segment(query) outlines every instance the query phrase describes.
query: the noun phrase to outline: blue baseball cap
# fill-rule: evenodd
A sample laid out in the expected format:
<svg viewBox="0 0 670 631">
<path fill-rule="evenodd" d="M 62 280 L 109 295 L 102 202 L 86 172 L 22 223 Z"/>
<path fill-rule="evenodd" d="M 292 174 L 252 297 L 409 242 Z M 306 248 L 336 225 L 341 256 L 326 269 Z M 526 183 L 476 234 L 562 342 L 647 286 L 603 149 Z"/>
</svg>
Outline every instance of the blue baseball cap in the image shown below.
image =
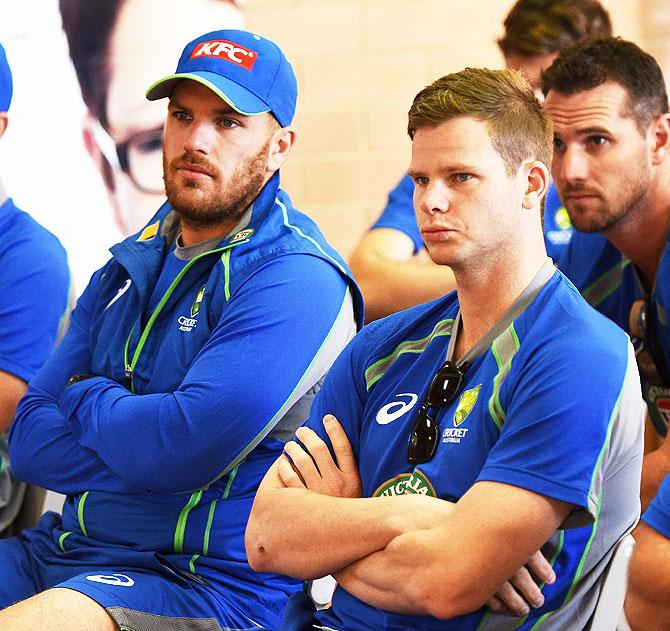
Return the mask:
<svg viewBox="0 0 670 631">
<path fill-rule="evenodd" d="M 294 117 L 297 97 L 297 82 L 292 67 L 281 50 L 274 42 L 246 31 L 236 30 L 219 30 L 200 36 L 185 47 L 179 60 L 175 73 L 161 79 L 148 88 L 146 98 L 152 100 L 170 97 L 177 83 L 183 79 L 189 79 L 205 85 L 238 112 L 245 115 L 252 115 L 271 112 L 283 128 L 289 125 Z"/>
<path fill-rule="evenodd" d="M 0 43 L 0 112 L 7 112 L 9 109 L 13 92 L 13 84 L 11 70 L 8 63 L 4 47 Z"/>
</svg>

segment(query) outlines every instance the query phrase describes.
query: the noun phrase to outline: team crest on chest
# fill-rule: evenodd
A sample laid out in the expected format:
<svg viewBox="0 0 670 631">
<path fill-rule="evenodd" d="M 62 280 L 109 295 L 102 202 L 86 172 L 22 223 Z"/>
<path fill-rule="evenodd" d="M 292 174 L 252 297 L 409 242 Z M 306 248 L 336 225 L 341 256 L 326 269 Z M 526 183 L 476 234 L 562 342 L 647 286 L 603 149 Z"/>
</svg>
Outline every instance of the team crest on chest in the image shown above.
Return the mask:
<svg viewBox="0 0 670 631">
<path fill-rule="evenodd" d="M 382 496 L 393 496 L 407 494 L 421 494 L 436 497 L 435 488 L 427 477 L 420 470 L 416 469 L 414 471 L 402 473 L 383 483 L 378 487 L 372 495 L 373 497 Z"/>
<path fill-rule="evenodd" d="M 230 242 L 231 244 L 238 243 L 243 240 L 247 239 L 253 234 L 254 230 L 253 228 L 248 228 L 250 229 L 245 229 L 238 232 L 233 236 Z"/>
<path fill-rule="evenodd" d="M 453 417 L 453 427 L 447 427 L 442 431 L 442 443 L 460 443 L 466 436 L 469 430 L 468 428 L 460 427 L 473 409 L 477 401 L 482 383 L 475 387 L 467 390 L 462 393 Z"/>
</svg>

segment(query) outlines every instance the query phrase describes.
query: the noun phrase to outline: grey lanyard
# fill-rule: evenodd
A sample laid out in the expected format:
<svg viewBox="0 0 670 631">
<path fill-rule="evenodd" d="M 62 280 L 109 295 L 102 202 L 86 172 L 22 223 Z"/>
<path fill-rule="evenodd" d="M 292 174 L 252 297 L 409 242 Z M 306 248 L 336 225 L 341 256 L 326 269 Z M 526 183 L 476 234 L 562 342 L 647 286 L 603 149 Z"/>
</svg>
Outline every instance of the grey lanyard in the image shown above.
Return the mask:
<svg viewBox="0 0 670 631">
<path fill-rule="evenodd" d="M 509 326 L 530 304 L 554 274 L 556 270 L 552 260 L 549 257 L 529 284 L 509 308 L 478 342 L 454 363 L 459 367 L 470 364 L 479 356 L 488 350 L 498 336 L 506 330 Z M 447 362 L 453 355 L 461 319 L 460 308 L 454 320 L 446 357 Z"/>
</svg>

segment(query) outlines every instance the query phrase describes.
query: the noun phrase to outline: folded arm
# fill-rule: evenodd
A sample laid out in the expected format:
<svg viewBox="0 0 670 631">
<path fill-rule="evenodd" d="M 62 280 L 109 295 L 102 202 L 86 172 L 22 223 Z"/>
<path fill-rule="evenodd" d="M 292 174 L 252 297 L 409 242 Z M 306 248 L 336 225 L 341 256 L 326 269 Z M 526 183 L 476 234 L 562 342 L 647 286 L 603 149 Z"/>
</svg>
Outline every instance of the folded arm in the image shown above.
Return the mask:
<svg viewBox="0 0 670 631">
<path fill-rule="evenodd" d="M 265 265 L 232 296 L 210 336 L 189 367 L 181 383 L 174 392 L 134 394 L 121 385 L 105 377 L 97 377 L 75 384 L 64 391 L 59 401 L 61 413 L 81 445 L 95 452 L 110 468 L 130 484 L 161 492 L 181 492 L 200 488 L 213 482 L 245 457 L 273 428 L 301 394 L 312 386 L 324 373 L 313 374 L 322 361 L 320 354 L 343 306 L 347 287 L 346 281 L 331 265 L 314 257 L 284 255 Z"/>
</svg>

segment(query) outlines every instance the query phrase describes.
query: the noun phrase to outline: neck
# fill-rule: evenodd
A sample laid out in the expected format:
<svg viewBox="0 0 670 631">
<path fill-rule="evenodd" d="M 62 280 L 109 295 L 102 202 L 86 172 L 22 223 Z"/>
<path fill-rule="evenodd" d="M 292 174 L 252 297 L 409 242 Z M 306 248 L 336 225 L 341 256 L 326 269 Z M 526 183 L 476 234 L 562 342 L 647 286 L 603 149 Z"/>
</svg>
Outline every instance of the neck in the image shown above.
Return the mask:
<svg viewBox="0 0 670 631">
<path fill-rule="evenodd" d="M 654 283 L 657 271 L 666 243 L 670 226 L 670 169 L 665 169 L 651 184 L 648 192 L 636 207 L 629 212 L 624 219 L 604 232 L 609 241 L 633 263 L 638 271 L 646 290 L 650 291 Z"/>
<path fill-rule="evenodd" d="M 180 246 L 187 247 L 211 240 L 217 237 L 224 238 L 232 230 L 239 220 L 239 217 L 223 222 L 211 225 L 201 225 L 190 223 L 182 217 L 180 221 L 181 234 L 180 239 Z"/>
<path fill-rule="evenodd" d="M 512 257 L 499 257 L 494 264 L 487 269 L 479 269 L 474 273 L 464 274 L 454 270 L 461 315 L 461 324 L 453 359 L 458 359 L 477 343 L 499 320 L 528 286 L 547 260 L 547 255 L 542 242 L 533 251 L 518 249 Z M 523 256 L 518 255 L 523 251 Z"/>
</svg>

